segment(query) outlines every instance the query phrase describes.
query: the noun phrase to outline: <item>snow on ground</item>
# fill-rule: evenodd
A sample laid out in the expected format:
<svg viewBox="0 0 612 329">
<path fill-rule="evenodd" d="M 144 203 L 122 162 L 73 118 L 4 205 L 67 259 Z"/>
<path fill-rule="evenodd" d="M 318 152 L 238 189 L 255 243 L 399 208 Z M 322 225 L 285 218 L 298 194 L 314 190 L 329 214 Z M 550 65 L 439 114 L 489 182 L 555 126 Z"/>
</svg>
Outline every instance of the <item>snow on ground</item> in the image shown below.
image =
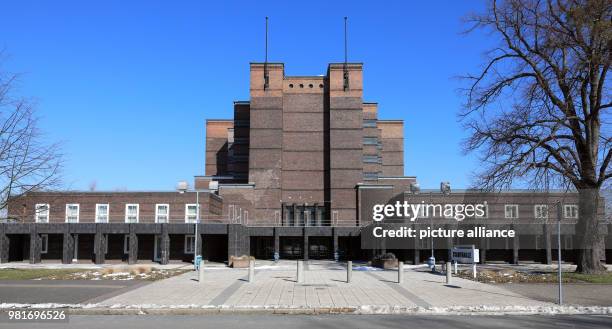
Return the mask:
<svg viewBox="0 0 612 329">
<path fill-rule="evenodd" d="M 49 303 L 35 304 L 1 303 L 0 310 L 23 309 L 70 309 L 73 314 L 78 314 L 80 310 L 97 310 L 104 311 L 104 314 L 120 314 L 127 310 L 141 311 L 145 315 L 147 311 L 172 310 L 192 310 L 233 312 L 237 313 L 258 311 L 267 312 L 298 312 L 325 314 L 332 313 L 357 314 L 420 314 L 443 315 L 517 315 L 522 314 L 559 315 L 595 314 L 612 315 L 612 307 L 567 305 L 539 306 L 489 306 L 485 305 L 475 306 L 427 307 L 410 307 L 398 305 L 366 305 L 350 307 L 319 307 L 315 308 L 306 306 L 262 305 L 237 306 L 221 305 L 196 305 L 192 304 L 180 305 L 140 304 L 131 305 L 115 304 L 110 305 L 98 304 L 69 304 Z"/>
</svg>

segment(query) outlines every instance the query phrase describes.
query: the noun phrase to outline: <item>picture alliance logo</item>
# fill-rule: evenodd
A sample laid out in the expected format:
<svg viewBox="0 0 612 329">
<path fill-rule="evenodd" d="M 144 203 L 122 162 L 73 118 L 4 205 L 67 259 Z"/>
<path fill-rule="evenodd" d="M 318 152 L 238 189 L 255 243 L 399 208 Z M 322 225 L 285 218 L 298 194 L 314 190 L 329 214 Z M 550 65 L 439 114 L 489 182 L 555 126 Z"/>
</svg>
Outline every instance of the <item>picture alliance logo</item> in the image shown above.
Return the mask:
<svg viewBox="0 0 612 329">
<path fill-rule="evenodd" d="M 461 221 L 467 218 L 481 218 L 485 217 L 487 208 L 487 202 L 480 203 L 460 204 L 452 204 L 426 203 L 423 201 L 420 203 L 410 203 L 406 201 L 402 202 L 398 201 L 394 204 L 377 204 L 373 206 L 372 217 L 374 222 L 379 222 L 387 218 L 401 218 L 409 220 L 412 222 L 420 218 L 428 218 L 433 217 L 446 218 L 450 218 Z"/>
</svg>

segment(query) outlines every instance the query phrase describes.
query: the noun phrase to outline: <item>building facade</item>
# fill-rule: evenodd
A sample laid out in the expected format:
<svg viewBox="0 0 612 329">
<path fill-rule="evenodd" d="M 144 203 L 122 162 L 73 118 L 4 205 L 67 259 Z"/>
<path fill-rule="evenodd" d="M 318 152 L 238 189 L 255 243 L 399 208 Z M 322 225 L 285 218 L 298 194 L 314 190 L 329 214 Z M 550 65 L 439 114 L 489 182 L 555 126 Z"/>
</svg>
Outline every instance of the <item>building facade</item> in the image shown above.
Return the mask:
<svg viewBox="0 0 612 329">
<path fill-rule="evenodd" d="M 385 252 L 384 248 L 373 250 L 361 248 L 361 233 L 373 221 L 366 211 L 371 191 L 383 191 L 384 202 L 412 197 L 416 176 L 404 176 L 404 155 L 403 120 L 379 120 L 377 103 L 363 101 L 363 66 L 359 63 L 329 64 L 326 76 L 286 76 L 282 63 L 251 63 L 250 68 L 250 100 L 234 102 L 232 119 L 206 120 L 206 144 L 205 175 L 194 177 L 193 191 L 139 192 L 31 192 L 11 199 L 8 208 L 8 221 L 0 225 L 0 262 L 28 260 L 33 263 L 48 261 L 138 262 L 191 261 L 195 252 L 212 261 L 227 261 L 230 256 L 250 255 L 266 259 L 369 259 L 374 253 Z M 535 230 L 548 237 L 530 251 L 521 250 L 515 240 L 501 247 L 489 248 L 485 240 L 480 249 L 491 249 L 484 259 L 514 262 L 525 260 L 550 262 L 554 253 L 550 239 L 554 222 L 536 216 L 535 206 L 546 204 L 549 200 L 538 200 L 538 194 L 506 193 L 501 197 L 490 201 L 490 217 L 472 220 L 511 226 L 520 221 L 530 222 Z M 410 250 L 394 250 L 400 258 L 417 263 L 427 258 L 428 245 L 416 245 Z M 562 199 L 568 210 L 566 225 L 570 226 L 576 219 L 573 211 L 577 196 L 566 196 Z M 608 224 L 602 221 L 602 232 L 609 247 Z M 436 252 L 439 259 L 446 258 L 444 249 Z M 602 253 L 602 259 L 612 260 L 608 253 Z M 437 198 L 441 193 L 429 193 L 430 198 Z M 197 221 L 199 239 L 194 238 Z M 521 216 L 505 218 L 508 213 Z M 507 212 L 508 204 L 516 207 Z"/>
</svg>

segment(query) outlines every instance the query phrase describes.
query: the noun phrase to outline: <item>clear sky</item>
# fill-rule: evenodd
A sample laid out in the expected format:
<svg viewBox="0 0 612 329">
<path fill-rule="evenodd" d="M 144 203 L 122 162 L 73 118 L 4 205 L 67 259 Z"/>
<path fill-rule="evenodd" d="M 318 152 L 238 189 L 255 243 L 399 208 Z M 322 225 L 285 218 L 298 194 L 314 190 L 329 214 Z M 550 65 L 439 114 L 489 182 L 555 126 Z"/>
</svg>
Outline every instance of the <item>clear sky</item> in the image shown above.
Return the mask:
<svg viewBox="0 0 612 329">
<path fill-rule="evenodd" d="M 378 102 L 380 118 L 405 120 L 405 175 L 417 175 L 422 188 L 437 188 L 441 180 L 449 180 L 454 188 L 468 187 L 472 170 L 479 168 L 476 156 L 462 156 L 460 141 L 466 136 L 456 117 L 464 98 L 456 91 L 463 83 L 454 77 L 478 69 L 483 62 L 482 53 L 493 41 L 484 32 L 465 36 L 462 17 L 471 12 L 484 10 L 484 3 L 477 1 L 366 1 L 280 1 L 276 2 L 182 1 L 21 1 L 0 4 L 0 45 L 9 56 L 1 68 L 22 74 L 18 93 L 36 99 L 41 128 L 49 140 L 62 142 L 66 160 L 64 177 L 67 188 L 85 189 L 95 180 L 99 190 L 173 190 L 178 180 L 192 181 L 192 176 L 204 173 L 205 119 L 231 118 L 233 100 L 247 100 L 249 96 L 249 62 L 264 60 L 264 16 L 270 16 L 269 61 L 285 62 L 286 75 L 324 75 L 328 63 L 343 61 L 343 16 L 349 16 L 349 61 L 364 62 L 364 100 Z"/>
</svg>

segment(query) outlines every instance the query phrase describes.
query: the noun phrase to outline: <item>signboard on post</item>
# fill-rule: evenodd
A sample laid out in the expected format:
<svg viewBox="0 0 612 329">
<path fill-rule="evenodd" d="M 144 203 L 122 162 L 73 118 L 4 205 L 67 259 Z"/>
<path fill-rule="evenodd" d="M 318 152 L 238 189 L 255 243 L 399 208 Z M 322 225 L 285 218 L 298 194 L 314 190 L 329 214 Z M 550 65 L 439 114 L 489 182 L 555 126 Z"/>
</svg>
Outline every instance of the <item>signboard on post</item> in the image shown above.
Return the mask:
<svg viewBox="0 0 612 329">
<path fill-rule="evenodd" d="M 457 273 L 457 263 L 472 264 L 472 270 L 474 279 L 476 279 L 476 263 L 480 262 L 479 255 L 479 249 L 475 249 L 475 245 L 459 245 L 453 247 L 451 251 L 452 262 L 453 261 L 455 265 L 455 273 Z"/>
<path fill-rule="evenodd" d="M 452 247 L 452 260 L 458 263 L 471 264 L 479 262 L 479 249 L 476 249 L 474 245 L 461 245 Z"/>
</svg>

